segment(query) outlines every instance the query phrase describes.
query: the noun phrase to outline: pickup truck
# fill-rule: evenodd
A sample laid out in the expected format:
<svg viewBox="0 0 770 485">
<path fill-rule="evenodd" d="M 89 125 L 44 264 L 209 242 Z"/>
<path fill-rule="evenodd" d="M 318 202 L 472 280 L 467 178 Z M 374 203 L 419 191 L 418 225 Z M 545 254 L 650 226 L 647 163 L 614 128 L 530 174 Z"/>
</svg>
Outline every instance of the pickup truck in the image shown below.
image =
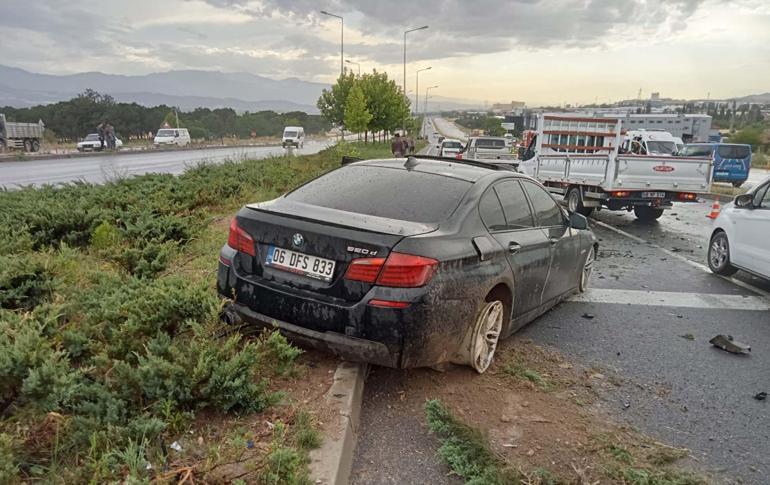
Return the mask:
<svg viewBox="0 0 770 485">
<path fill-rule="evenodd" d="M 484 136 L 480 137 L 470 137 L 462 151 L 462 158 L 466 159 L 490 161 L 504 163 L 513 163 L 515 166 L 518 162 L 517 157 L 511 153 L 511 149 L 507 141 L 504 137 L 499 137 Z"/>
<path fill-rule="evenodd" d="M 540 181 L 551 193 L 563 195 L 569 211 L 588 215 L 594 210 L 606 209 L 633 211 L 639 220 L 650 221 L 657 219 L 676 202 L 697 202 L 697 194 L 710 192 L 712 181 L 712 162 L 709 158 L 679 156 L 624 153 L 625 134 L 621 130 L 621 121 L 615 119 L 541 114 L 538 120 L 538 130 L 522 157 L 519 170 Z"/>
</svg>

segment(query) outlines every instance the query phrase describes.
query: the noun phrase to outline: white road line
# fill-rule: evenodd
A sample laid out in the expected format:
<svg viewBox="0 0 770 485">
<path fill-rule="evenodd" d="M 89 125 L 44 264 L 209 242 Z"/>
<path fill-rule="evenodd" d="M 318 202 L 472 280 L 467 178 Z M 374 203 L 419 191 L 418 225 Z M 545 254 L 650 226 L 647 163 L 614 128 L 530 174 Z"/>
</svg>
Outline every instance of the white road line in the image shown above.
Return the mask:
<svg viewBox="0 0 770 485">
<path fill-rule="evenodd" d="M 615 232 L 640 243 L 646 244 L 659 250 L 674 258 L 678 259 L 683 262 L 693 267 L 708 273 L 713 274 L 707 265 L 693 261 L 681 255 L 667 249 L 657 244 L 650 242 L 617 228 L 596 219 L 591 219 L 591 221 L 600 226 Z M 716 275 L 738 286 L 753 292 L 764 297 L 770 303 L 770 293 L 740 280 L 730 277 Z"/>
<path fill-rule="evenodd" d="M 569 300 L 575 302 L 621 304 L 652 306 L 680 307 L 706 309 L 761 311 L 770 311 L 770 303 L 764 298 L 757 296 L 709 294 L 678 292 L 671 292 L 613 289 L 590 289 L 585 293 L 573 295 Z"/>
</svg>

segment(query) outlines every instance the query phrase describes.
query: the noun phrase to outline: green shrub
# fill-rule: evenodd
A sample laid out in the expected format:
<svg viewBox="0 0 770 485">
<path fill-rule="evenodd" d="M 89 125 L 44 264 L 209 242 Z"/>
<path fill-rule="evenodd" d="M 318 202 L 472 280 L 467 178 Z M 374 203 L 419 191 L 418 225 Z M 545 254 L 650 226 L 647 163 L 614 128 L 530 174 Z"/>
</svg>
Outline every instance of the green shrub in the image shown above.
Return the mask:
<svg viewBox="0 0 770 485">
<path fill-rule="evenodd" d="M 4 433 L 0 433 L 0 483 L 9 484 L 16 483 L 18 481 L 18 470 L 17 459 L 15 455 L 13 439 L 12 437 Z"/>
<path fill-rule="evenodd" d="M 39 258 L 24 255 L 4 256 L 0 255 L 0 308 L 11 309 L 30 310 L 50 297 L 53 288 L 53 279 L 45 265 Z"/>
</svg>

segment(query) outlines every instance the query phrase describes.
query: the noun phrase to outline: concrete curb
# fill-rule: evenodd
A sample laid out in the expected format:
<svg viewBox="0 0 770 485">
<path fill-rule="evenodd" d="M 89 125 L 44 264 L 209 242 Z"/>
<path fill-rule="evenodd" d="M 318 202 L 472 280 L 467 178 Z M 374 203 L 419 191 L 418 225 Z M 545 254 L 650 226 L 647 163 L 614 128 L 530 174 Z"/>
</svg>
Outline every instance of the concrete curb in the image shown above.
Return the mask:
<svg viewBox="0 0 770 485">
<path fill-rule="evenodd" d="M 328 424 L 322 446 L 310 453 L 310 476 L 313 483 L 321 485 L 345 485 L 349 482 L 359 430 L 360 416 L 365 378 L 368 371 L 368 364 L 341 362 L 335 373 L 333 382 L 325 396 L 326 401 L 334 410 L 333 421 Z"/>
</svg>

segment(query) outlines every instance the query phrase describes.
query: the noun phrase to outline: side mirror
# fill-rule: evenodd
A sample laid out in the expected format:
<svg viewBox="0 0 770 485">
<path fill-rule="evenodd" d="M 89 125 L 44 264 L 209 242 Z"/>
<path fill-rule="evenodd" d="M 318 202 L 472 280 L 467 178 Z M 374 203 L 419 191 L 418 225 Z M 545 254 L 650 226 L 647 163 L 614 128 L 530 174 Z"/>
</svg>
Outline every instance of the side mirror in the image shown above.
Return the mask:
<svg viewBox="0 0 770 485">
<path fill-rule="evenodd" d="M 743 208 L 754 208 L 753 198 L 754 198 L 752 194 L 741 194 L 734 199 L 734 203 L 736 207 Z"/>
<path fill-rule="evenodd" d="M 574 212 L 569 214 L 569 224 L 572 228 L 580 230 L 588 230 L 588 221 L 586 217 L 580 214 Z"/>
</svg>

